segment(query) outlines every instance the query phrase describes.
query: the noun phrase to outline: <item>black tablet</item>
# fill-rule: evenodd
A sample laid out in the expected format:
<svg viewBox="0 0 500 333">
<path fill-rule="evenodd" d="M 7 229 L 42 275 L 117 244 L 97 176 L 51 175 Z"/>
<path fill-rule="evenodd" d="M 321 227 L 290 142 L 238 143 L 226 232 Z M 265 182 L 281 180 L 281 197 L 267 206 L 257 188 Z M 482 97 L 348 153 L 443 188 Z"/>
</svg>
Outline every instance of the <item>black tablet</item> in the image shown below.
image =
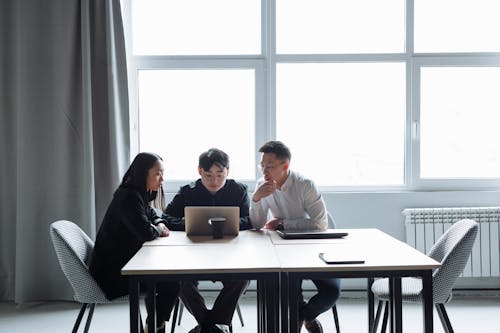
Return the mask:
<svg viewBox="0 0 500 333">
<path fill-rule="evenodd" d="M 343 254 L 333 253 L 319 253 L 319 256 L 325 263 L 330 264 L 364 264 L 362 263 L 366 262 L 358 257 Z"/>
</svg>

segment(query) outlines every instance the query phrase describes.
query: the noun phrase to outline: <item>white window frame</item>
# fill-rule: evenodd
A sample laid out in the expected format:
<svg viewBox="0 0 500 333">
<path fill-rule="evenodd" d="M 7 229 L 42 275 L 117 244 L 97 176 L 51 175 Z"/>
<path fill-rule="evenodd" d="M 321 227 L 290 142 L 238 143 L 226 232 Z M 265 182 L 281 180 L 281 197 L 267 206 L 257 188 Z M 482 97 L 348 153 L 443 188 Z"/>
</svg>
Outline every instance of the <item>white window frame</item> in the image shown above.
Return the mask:
<svg viewBox="0 0 500 333">
<path fill-rule="evenodd" d="M 414 0 L 405 0 L 406 10 L 406 43 L 405 51 L 401 53 L 361 54 L 276 54 L 275 0 L 261 0 L 261 55 L 225 56 L 133 56 L 131 48 L 131 33 L 130 20 L 131 0 L 122 0 L 122 5 L 127 48 L 130 107 L 130 129 L 132 158 L 139 151 L 137 74 L 141 69 L 215 68 L 225 69 L 254 68 L 256 75 L 255 146 L 255 161 L 259 161 L 260 155 L 257 151 L 262 143 L 275 138 L 276 134 L 276 63 L 324 62 L 406 62 L 406 99 L 404 184 L 400 186 L 320 186 L 322 191 L 373 192 L 437 190 L 486 190 L 500 187 L 500 179 L 420 179 L 419 174 L 420 153 L 419 128 L 420 69 L 425 66 L 500 66 L 500 53 L 414 53 Z M 193 180 L 192 179 L 167 182 L 167 190 L 176 191 L 180 185 Z M 252 190 L 256 181 L 244 181 Z M 255 178 L 260 178 L 260 170 L 255 166 Z"/>
<path fill-rule="evenodd" d="M 412 75 L 413 79 L 412 92 L 412 96 L 415 96 L 412 101 L 411 130 L 411 149 L 412 153 L 411 176 L 412 188 L 418 190 L 422 189 L 443 190 L 453 190 L 466 189 L 475 190 L 500 187 L 500 178 L 462 178 L 458 179 L 450 178 L 426 179 L 420 178 L 420 77 L 421 69 L 425 67 L 500 67 L 500 56 L 486 53 L 476 54 L 467 54 L 421 54 L 413 57 L 412 66 Z"/>
</svg>

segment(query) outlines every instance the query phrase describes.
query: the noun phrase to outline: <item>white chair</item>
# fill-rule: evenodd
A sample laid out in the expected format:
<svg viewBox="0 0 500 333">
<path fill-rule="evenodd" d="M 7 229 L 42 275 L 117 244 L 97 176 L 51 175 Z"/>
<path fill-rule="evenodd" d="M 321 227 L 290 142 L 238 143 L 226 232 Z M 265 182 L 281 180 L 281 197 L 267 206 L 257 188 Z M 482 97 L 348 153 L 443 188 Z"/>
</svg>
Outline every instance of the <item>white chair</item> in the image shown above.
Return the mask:
<svg viewBox="0 0 500 333">
<path fill-rule="evenodd" d="M 433 272 L 433 301 L 445 332 L 448 333 L 454 333 L 443 303 L 449 302 L 452 297 L 452 288 L 458 277 L 462 272 L 469 258 L 478 230 L 478 225 L 475 221 L 468 219 L 464 219 L 455 223 L 438 239 L 429 252 L 428 256 L 441 263 L 441 267 L 437 269 Z M 389 291 L 388 278 L 376 280 L 371 287 L 374 294 L 379 300 L 378 306 L 372 332 L 376 332 L 381 312 L 382 306 L 385 305 L 385 308 L 381 332 L 385 332 L 387 326 L 388 312 Z M 421 279 L 408 277 L 402 279 L 401 284 L 403 301 L 410 302 L 421 302 L 423 298 L 422 291 L 422 283 Z"/>
<path fill-rule="evenodd" d="M 87 333 L 89 329 L 96 304 L 105 304 L 120 300 L 127 300 L 129 297 L 124 297 L 111 301 L 106 298 L 105 294 L 91 275 L 88 269 L 88 263 L 95 243 L 85 234 L 82 229 L 72 222 L 64 220 L 60 220 L 52 223 L 50 226 L 50 234 L 53 244 L 61 269 L 72 287 L 74 294 L 74 299 L 82 304 L 72 331 L 73 333 L 77 332 L 86 309 L 89 305 L 89 310 L 84 332 Z"/>
</svg>

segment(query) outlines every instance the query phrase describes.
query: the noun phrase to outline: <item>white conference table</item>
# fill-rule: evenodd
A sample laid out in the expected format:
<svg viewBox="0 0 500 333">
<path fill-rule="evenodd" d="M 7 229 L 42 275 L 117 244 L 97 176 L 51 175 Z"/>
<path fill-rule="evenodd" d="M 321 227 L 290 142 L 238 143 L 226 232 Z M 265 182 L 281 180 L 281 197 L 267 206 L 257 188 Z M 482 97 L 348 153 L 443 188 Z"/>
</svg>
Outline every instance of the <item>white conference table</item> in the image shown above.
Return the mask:
<svg viewBox="0 0 500 333">
<path fill-rule="evenodd" d="M 259 332 L 274 333 L 279 331 L 279 278 L 280 266 L 273 245 L 265 231 L 242 231 L 238 237 L 231 237 L 227 236 L 222 239 L 214 239 L 210 236 L 187 237 L 184 232 L 171 232 L 169 237 L 158 238 L 150 242 L 146 242 L 133 258 L 122 268 L 122 275 L 129 275 L 130 285 L 130 304 L 131 332 L 140 333 L 139 300 L 139 283 L 153 283 L 160 280 L 168 280 L 181 281 L 186 279 L 205 280 L 237 279 L 246 280 L 257 280 L 258 294 L 258 306 Z"/>
<path fill-rule="evenodd" d="M 423 278 L 424 300 L 424 333 L 433 333 L 432 271 L 440 264 L 406 244 L 376 229 L 337 229 L 348 232 L 348 236 L 342 239 L 283 240 L 273 231 L 242 231 L 238 237 L 225 237 L 221 239 L 213 239 L 209 236 L 187 237 L 184 232 L 171 232 L 170 236 L 156 239 L 145 243 L 135 256 L 123 267 L 122 274 L 130 277 L 130 302 L 131 332 L 140 333 L 139 306 L 139 283 L 150 282 L 167 279 L 174 280 L 192 279 L 201 280 L 219 280 L 225 278 L 233 278 L 249 280 L 256 279 L 258 296 L 258 331 L 268 333 L 298 333 L 297 326 L 289 324 L 298 322 L 298 293 L 301 279 L 342 278 L 369 278 L 369 286 L 375 277 L 388 277 L 391 285 L 391 323 L 392 331 L 398 333 L 402 331 L 401 277 L 414 276 Z M 320 252 L 337 253 L 341 256 L 356 257 L 366 261 L 362 264 L 332 265 L 325 264 L 319 257 Z M 369 289 L 369 331 L 373 323 L 373 296 Z"/>
<path fill-rule="evenodd" d="M 282 332 L 297 333 L 298 311 L 298 300 L 297 295 L 302 279 L 343 278 L 368 278 L 369 308 L 369 332 L 373 324 L 373 295 L 370 290 L 372 279 L 380 277 L 388 277 L 391 285 L 391 332 L 402 332 L 402 317 L 401 278 L 407 276 L 422 277 L 423 283 L 424 333 L 433 333 L 432 270 L 440 266 L 439 263 L 408 245 L 376 229 L 337 229 L 347 232 L 348 236 L 343 239 L 319 240 L 284 240 L 275 234 L 271 238 L 280 262 L 281 272 L 281 309 L 287 309 L 281 314 Z M 321 252 L 334 254 L 341 260 L 364 260 L 363 264 L 327 264 L 318 257 Z"/>
</svg>

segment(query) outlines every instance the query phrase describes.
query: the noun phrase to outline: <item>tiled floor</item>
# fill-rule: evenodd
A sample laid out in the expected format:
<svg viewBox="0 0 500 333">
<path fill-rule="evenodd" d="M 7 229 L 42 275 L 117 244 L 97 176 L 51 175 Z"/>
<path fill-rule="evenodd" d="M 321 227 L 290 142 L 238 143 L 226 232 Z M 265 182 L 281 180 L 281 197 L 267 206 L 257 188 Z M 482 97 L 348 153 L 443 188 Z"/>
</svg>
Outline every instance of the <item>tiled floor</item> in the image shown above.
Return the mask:
<svg viewBox="0 0 500 333">
<path fill-rule="evenodd" d="M 35 332 L 39 333 L 70 332 L 79 309 L 79 304 L 68 302 L 51 302 L 41 304 L 17 307 L 12 303 L 0 303 L 0 332 Z M 447 306 L 448 313 L 456 333 L 491 333 L 500 332 L 500 299 L 492 297 L 475 298 L 463 297 L 455 297 Z M 129 319 L 128 310 L 128 303 L 111 304 L 96 307 L 90 332 L 128 332 Z M 362 298 L 352 298 L 342 297 L 337 306 L 339 313 L 341 329 L 343 333 L 367 332 L 366 300 Z M 254 292 L 247 292 L 240 301 L 240 306 L 242 310 L 245 324 L 242 328 L 235 313 L 233 324 L 235 333 L 256 333 L 256 301 Z M 411 333 L 422 332 L 422 326 L 421 307 L 416 304 L 405 304 L 403 310 L 404 332 Z M 175 328 L 177 333 L 187 333 L 195 324 L 193 317 L 185 310 L 180 327 Z M 321 315 L 320 319 L 326 332 L 334 332 L 332 314 L 328 312 Z M 440 333 L 444 332 L 435 312 L 435 332 Z M 214 293 L 207 293 L 207 298 L 213 301 Z M 166 329 L 170 330 L 170 323 Z M 79 330 L 83 333 L 83 327 Z"/>
</svg>

